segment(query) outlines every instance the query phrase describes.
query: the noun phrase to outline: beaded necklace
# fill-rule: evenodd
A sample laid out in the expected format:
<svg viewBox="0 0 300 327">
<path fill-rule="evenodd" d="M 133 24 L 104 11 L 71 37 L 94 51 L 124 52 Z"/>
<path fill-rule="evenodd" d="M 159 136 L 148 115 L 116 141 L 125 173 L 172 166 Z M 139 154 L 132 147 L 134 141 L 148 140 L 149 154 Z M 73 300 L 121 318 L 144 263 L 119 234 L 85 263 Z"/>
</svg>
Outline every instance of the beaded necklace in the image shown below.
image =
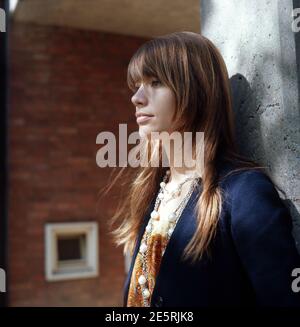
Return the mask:
<svg viewBox="0 0 300 327">
<path fill-rule="evenodd" d="M 138 277 L 138 282 L 141 288 L 142 297 L 143 297 L 144 306 L 150 306 L 150 291 L 149 291 L 147 266 L 148 240 L 150 235 L 153 228 L 153 220 L 159 219 L 159 214 L 157 210 L 160 204 L 164 197 L 164 192 L 166 183 L 169 178 L 170 174 L 170 170 L 167 170 L 162 183 L 159 183 L 161 187 L 155 202 L 154 209 L 151 213 L 149 221 L 146 227 L 145 232 L 143 236 L 139 250 L 139 253 L 141 257 L 142 267 L 142 274 Z M 193 191 L 195 187 L 198 183 L 199 178 L 195 176 L 192 178 L 188 177 L 188 180 L 194 179 L 193 180 L 188 192 L 178 206 L 173 212 L 169 214 L 168 219 L 168 228 L 166 236 L 167 240 L 166 244 L 167 244 L 173 232 L 177 222 Z M 165 246 L 163 250 L 162 255 L 164 255 L 165 250 L 166 246 Z"/>
</svg>

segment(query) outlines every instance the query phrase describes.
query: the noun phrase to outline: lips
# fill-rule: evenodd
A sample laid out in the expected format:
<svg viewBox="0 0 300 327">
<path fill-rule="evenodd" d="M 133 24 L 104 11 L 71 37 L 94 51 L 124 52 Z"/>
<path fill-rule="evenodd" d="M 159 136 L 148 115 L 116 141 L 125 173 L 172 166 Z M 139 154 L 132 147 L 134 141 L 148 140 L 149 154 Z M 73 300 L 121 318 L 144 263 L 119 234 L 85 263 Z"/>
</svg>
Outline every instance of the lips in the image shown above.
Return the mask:
<svg viewBox="0 0 300 327">
<path fill-rule="evenodd" d="M 149 114 L 140 112 L 138 113 L 136 113 L 137 120 L 136 118 L 136 120 L 138 124 L 140 124 L 146 122 L 151 119 L 154 115 Z"/>
<path fill-rule="evenodd" d="M 148 116 L 152 117 L 154 115 L 150 114 L 141 112 L 137 112 L 135 115 L 137 118 L 143 116 Z"/>
</svg>

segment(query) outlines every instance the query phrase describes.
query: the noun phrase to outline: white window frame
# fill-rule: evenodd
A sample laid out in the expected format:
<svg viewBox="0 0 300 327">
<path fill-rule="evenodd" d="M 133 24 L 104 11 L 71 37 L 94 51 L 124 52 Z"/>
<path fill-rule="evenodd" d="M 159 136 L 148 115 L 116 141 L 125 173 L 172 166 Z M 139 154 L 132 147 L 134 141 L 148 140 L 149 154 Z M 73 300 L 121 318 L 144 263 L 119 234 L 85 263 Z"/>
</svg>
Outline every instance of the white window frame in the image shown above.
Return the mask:
<svg viewBox="0 0 300 327">
<path fill-rule="evenodd" d="M 99 272 L 99 260 L 98 237 L 98 223 L 94 222 L 68 222 L 66 223 L 49 223 L 45 224 L 45 275 L 47 281 L 54 281 L 86 278 L 97 277 Z M 59 235 L 77 235 L 80 234 L 86 234 L 86 265 L 83 265 L 82 262 L 74 260 L 73 263 L 67 264 L 62 268 L 58 268 L 58 261 L 57 240 Z"/>
</svg>

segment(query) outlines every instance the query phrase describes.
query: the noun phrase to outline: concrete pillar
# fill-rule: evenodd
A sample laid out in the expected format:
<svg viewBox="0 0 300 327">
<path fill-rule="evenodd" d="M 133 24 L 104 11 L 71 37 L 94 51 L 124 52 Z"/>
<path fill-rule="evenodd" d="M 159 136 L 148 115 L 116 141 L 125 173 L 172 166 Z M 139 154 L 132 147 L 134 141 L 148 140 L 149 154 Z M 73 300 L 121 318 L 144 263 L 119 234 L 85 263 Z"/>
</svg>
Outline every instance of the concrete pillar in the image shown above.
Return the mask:
<svg viewBox="0 0 300 327">
<path fill-rule="evenodd" d="M 284 190 L 287 200 L 280 192 L 281 196 L 289 207 L 293 218 L 294 234 L 299 253 L 300 251 L 300 127 L 299 98 L 299 32 L 295 33 L 292 28 L 292 23 L 294 19 L 292 15 L 293 8 L 300 7 L 300 1 L 284 0 L 201 0 L 201 33 L 212 41 L 220 50 L 225 60 L 228 69 L 233 95 L 233 102 L 236 119 L 236 136 L 242 153 L 249 156 L 268 167 L 277 185 Z"/>
</svg>

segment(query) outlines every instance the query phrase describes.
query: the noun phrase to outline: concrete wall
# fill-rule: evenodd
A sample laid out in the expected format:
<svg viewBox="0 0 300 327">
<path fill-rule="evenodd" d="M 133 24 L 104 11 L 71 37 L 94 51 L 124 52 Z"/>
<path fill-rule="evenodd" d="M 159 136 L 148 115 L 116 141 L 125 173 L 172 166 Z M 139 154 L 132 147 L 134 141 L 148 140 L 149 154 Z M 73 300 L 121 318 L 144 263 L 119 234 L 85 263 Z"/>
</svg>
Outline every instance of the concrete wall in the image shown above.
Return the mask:
<svg viewBox="0 0 300 327">
<path fill-rule="evenodd" d="M 286 192 L 286 203 L 292 212 L 297 247 L 300 253 L 300 182 L 299 178 L 300 170 L 300 132 L 298 62 L 298 56 L 299 36 L 292 31 L 292 15 L 293 5 L 299 7 L 296 0 L 294 4 L 292 0 L 255 0 L 251 1 L 243 0 L 201 0 L 201 32 L 216 44 L 224 57 L 228 70 L 232 87 L 234 108 L 236 116 L 236 135 L 242 153 L 251 157 L 264 165 L 268 166 L 276 184 Z M 283 199 L 285 194 L 280 194 Z"/>
</svg>

